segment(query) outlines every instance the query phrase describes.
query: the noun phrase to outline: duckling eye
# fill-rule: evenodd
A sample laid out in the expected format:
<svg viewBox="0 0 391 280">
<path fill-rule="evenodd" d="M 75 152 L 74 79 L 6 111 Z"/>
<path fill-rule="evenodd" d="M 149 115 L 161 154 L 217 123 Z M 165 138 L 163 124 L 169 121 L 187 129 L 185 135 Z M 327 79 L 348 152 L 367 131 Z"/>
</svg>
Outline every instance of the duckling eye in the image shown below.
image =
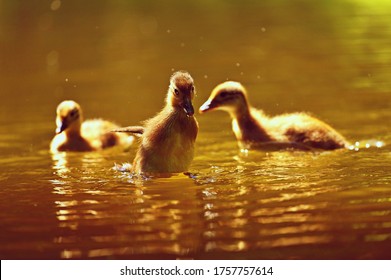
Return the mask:
<svg viewBox="0 0 391 280">
<path fill-rule="evenodd" d="M 175 88 L 174 91 L 174 93 L 177 97 L 179 94 L 179 90 Z"/>
<path fill-rule="evenodd" d="M 227 92 L 223 92 L 219 95 L 223 98 L 225 98 L 227 96 Z"/>
<path fill-rule="evenodd" d="M 74 110 L 70 112 L 70 115 L 72 118 L 77 116 L 78 113 L 77 110 Z"/>
<path fill-rule="evenodd" d="M 195 89 L 194 86 L 191 86 L 191 92 L 194 92 Z"/>
</svg>

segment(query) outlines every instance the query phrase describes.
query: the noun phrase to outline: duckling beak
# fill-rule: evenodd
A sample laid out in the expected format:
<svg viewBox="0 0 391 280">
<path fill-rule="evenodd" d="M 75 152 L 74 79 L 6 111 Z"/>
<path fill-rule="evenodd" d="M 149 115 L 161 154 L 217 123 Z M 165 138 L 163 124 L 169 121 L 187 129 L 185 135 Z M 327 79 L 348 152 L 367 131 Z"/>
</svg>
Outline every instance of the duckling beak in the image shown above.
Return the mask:
<svg viewBox="0 0 391 280">
<path fill-rule="evenodd" d="M 66 120 L 62 121 L 58 120 L 57 123 L 56 134 L 60 134 L 62 132 L 68 127 L 68 122 L 67 124 Z"/>
<path fill-rule="evenodd" d="M 215 103 L 214 100 L 208 100 L 199 108 L 199 112 L 202 113 L 209 111 L 217 107 L 216 101 Z"/>
<path fill-rule="evenodd" d="M 183 108 L 188 117 L 190 117 L 194 115 L 194 108 L 192 104 L 191 99 L 185 99 L 183 104 Z"/>
</svg>

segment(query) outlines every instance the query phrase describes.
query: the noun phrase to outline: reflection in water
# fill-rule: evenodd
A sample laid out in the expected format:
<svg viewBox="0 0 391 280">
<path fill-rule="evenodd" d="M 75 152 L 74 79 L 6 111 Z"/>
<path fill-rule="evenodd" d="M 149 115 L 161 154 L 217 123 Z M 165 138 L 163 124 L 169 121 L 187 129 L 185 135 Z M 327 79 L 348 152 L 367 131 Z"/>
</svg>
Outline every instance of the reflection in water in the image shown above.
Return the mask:
<svg viewBox="0 0 391 280">
<path fill-rule="evenodd" d="M 178 185 L 190 182 L 189 176 L 181 175 L 170 178 L 164 178 L 144 181 L 144 184 L 150 182 L 148 187 L 135 183 L 129 186 L 129 178 L 122 173 L 114 172 L 111 168 L 105 169 L 101 175 L 109 173 L 117 179 L 125 182 L 124 188 L 113 187 L 104 180 L 100 180 L 102 186 L 96 187 L 96 169 L 101 166 L 102 157 L 89 154 L 84 154 L 79 158 L 69 154 L 53 155 L 53 168 L 60 179 L 51 181 L 54 185 L 53 192 L 60 197 L 55 203 L 57 208 L 56 215 L 59 222 L 59 227 L 63 229 L 63 235 L 54 241 L 65 246 L 82 240 L 87 244 L 94 244 L 89 250 L 74 250 L 70 248 L 64 249 L 60 255 L 64 258 L 82 258 L 86 257 L 97 258 L 112 256 L 133 254 L 137 255 L 162 253 L 176 255 L 187 255 L 193 246 L 199 242 L 197 238 L 184 238 L 192 228 L 186 223 L 197 223 L 192 214 L 197 215 L 193 210 L 182 210 L 188 208 L 195 209 L 192 202 L 183 202 L 177 199 L 177 189 L 172 193 L 172 181 Z M 169 188 L 168 192 L 162 193 L 149 194 L 148 188 L 155 187 L 160 188 Z M 112 209 L 102 208 L 102 203 L 113 200 L 117 202 Z M 84 237 L 76 234 L 94 228 L 94 234 Z M 194 201 L 194 196 L 187 192 L 185 196 L 191 196 L 188 201 Z M 96 190 L 84 189 L 86 184 Z M 124 244 L 118 248 L 110 244 Z M 148 246 L 140 246 L 140 244 L 148 244 Z M 79 187 L 76 182 L 81 182 Z M 112 222 L 116 220 L 118 224 Z"/>
<path fill-rule="evenodd" d="M 53 168 L 57 175 L 61 177 L 62 178 L 67 178 L 66 174 L 70 172 L 70 170 L 67 165 L 68 165 L 67 157 L 67 153 L 65 152 L 58 152 L 60 153 L 56 153 L 52 154 L 53 166 Z M 56 181 L 60 184 L 61 184 L 61 181 Z"/>
<path fill-rule="evenodd" d="M 98 185 L 106 182 L 100 178 L 97 178 L 97 170 L 101 165 L 104 160 L 103 155 L 96 153 L 72 153 L 61 152 L 52 154 L 53 168 L 55 174 L 59 178 L 51 180 L 53 187 L 53 193 L 58 195 L 58 200 L 54 201 L 56 208 L 56 217 L 58 221 L 58 227 L 62 229 L 63 235 L 55 238 L 54 243 L 72 247 L 75 242 L 83 241 L 83 237 L 76 234 L 87 224 L 100 224 L 102 220 L 109 218 L 105 210 L 99 207 L 100 199 L 98 197 L 108 195 L 104 190 L 99 189 Z M 61 251 L 61 258 L 79 258 L 84 257 L 82 250 L 66 248 Z"/>
<path fill-rule="evenodd" d="M 348 192 L 360 192 L 359 185 L 344 184 L 348 179 L 345 175 L 348 168 L 344 164 L 344 157 L 352 154 L 348 151 L 333 153 L 282 152 L 265 153 L 250 151 L 235 158 L 237 164 L 225 168 L 213 166 L 211 174 L 212 178 L 198 178 L 200 185 L 205 186 L 202 192 L 202 198 L 205 202 L 204 213 L 207 229 L 204 235 L 208 241 L 204 250 L 210 252 L 227 251 L 231 252 L 248 251 L 261 249 L 296 246 L 303 246 L 313 244 L 331 244 L 346 239 L 350 240 L 349 236 L 336 236 L 335 231 L 347 227 L 338 221 L 338 214 L 333 211 L 334 207 L 342 207 L 328 199 L 336 194 L 343 195 Z M 389 238 L 391 235 L 383 233 L 380 238 Z M 255 244 L 249 240 L 259 240 Z M 378 215 L 391 215 L 383 212 Z M 369 199 L 364 199 L 367 204 Z M 384 205 L 378 207 L 383 209 Z"/>
</svg>

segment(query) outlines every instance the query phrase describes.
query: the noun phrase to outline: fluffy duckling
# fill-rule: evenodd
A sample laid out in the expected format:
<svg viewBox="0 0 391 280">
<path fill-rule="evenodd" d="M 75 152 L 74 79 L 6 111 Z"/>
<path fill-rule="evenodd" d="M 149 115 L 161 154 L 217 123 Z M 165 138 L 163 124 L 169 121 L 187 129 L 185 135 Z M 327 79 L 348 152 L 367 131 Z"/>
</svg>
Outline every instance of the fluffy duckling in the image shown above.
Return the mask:
<svg viewBox="0 0 391 280">
<path fill-rule="evenodd" d="M 60 103 L 57 108 L 56 126 L 57 124 L 56 134 L 52 140 L 50 146 L 51 152 L 66 151 L 94 151 L 99 150 L 117 145 L 129 146 L 133 141 L 134 137 L 123 134 L 111 132 L 114 129 L 119 127 L 115 124 L 105 120 L 96 119 L 83 121 L 82 111 L 80 105 L 74 101 L 68 100 Z"/>
<path fill-rule="evenodd" d="M 171 76 L 170 83 L 167 94 L 165 107 L 154 117 L 144 122 L 144 127 L 130 127 L 121 130 L 141 134 L 141 142 L 132 165 L 131 171 L 138 174 L 157 174 L 178 173 L 187 171 L 192 161 L 194 153 L 194 145 L 198 131 L 198 124 L 194 115 L 194 109 L 192 103 L 195 93 L 194 82 L 189 73 L 182 71 L 178 71 Z"/>
<path fill-rule="evenodd" d="M 228 112 L 232 119 L 232 125 L 233 131 L 239 143 L 242 148 L 295 148 L 304 150 L 308 150 L 314 148 L 319 149 L 330 150 L 347 147 L 348 143 L 342 135 L 325 123 L 304 113 L 296 113 L 279 115 L 274 117 L 269 117 L 260 110 L 251 107 L 247 99 L 247 93 L 244 87 L 240 83 L 231 81 L 227 81 L 215 87 L 212 92 L 209 98 L 199 109 L 200 114 L 211 110 L 218 109 Z"/>
</svg>

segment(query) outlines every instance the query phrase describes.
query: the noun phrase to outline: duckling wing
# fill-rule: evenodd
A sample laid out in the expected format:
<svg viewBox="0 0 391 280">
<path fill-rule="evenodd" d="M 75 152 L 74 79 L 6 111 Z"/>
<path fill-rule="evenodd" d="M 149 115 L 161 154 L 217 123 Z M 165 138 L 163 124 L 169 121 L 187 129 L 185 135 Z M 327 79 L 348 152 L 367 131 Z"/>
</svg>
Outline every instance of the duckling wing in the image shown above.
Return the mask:
<svg viewBox="0 0 391 280">
<path fill-rule="evenodd" d="M 316 148 L 330 150 L 345 147 L 347 143 L 343 136 L 330 126 L 322 121 L 305 113 L 292 113 L 294 114 L 289 114 L 278 116 L 270 120 L 270 123 L 275 129 L 279 129 L 281 141 L 285 141 L 304 144 Z"/>
<path fill-rule="evenodd" d="M 98 138 L 102 135 L 112 131 L 113 130 L 119 127 L 118 126 L 118 125 L 109 121 L 104 120 L 100 119 L 90 119 L 92 120 L 87 120 L 82 123 L 81 132 L 83 137 L 89 138 L 91 139 Z"/>
<path fill-rule="evenodd" d="M 112 130 L 112 132 L 122 132 L 129 133 L 140 134 L 140 135 L 144 133 L 144 127 L 140 126 L 129 126 L 127 127 L 117 128 Z"/>
</svg>

